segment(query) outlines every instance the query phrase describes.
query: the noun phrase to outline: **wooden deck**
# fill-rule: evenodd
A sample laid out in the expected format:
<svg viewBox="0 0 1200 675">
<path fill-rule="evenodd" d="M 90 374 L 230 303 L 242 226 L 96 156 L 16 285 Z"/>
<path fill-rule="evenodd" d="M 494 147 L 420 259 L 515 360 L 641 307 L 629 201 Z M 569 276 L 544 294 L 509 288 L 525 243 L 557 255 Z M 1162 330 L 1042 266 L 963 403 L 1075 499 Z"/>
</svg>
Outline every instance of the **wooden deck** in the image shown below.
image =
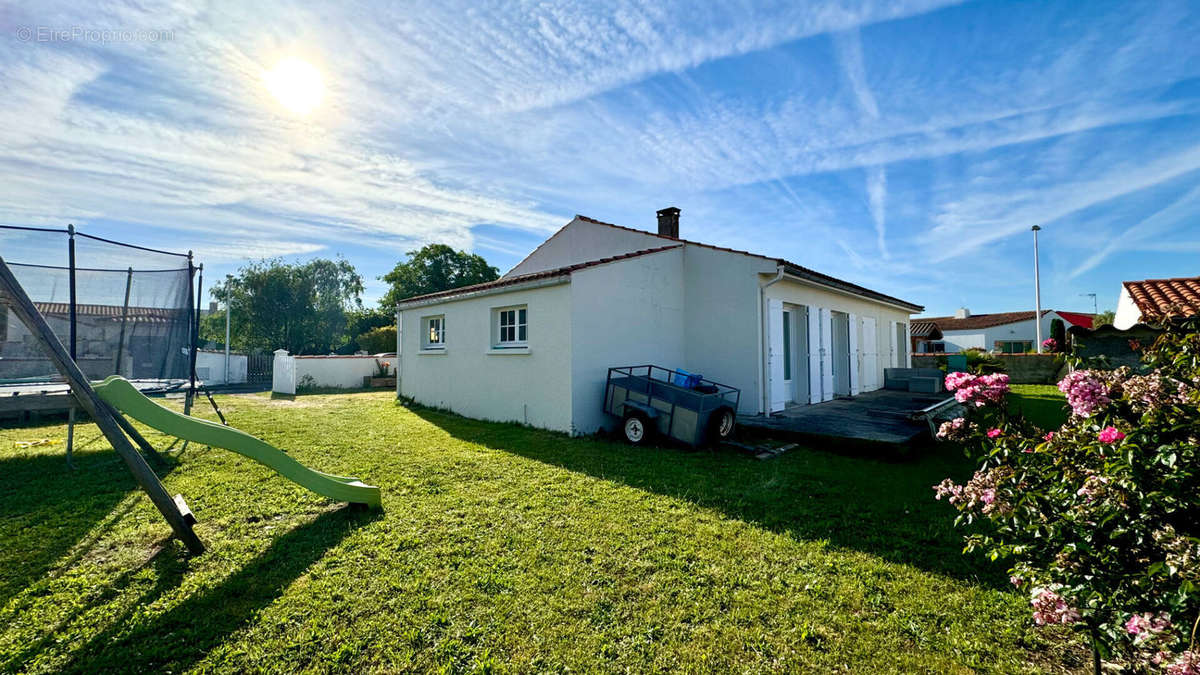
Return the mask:
<svg viewBox="0 0 1200 675">
<path fill-rule="evenodd" d="M 922 410 L 947 402 L 947 393 L 933 395 L 879 389 L 850 398 L 841 398 L 813 405 L 796 405 L 769 416 L 739 416 L 738 422 L 745 432 L 804 441 L 850 443 L 860 445 L 914 446 L 930 438 L 930 429 Z M 947 405 L 954 403 L 951 397 Z"/>
</svg>

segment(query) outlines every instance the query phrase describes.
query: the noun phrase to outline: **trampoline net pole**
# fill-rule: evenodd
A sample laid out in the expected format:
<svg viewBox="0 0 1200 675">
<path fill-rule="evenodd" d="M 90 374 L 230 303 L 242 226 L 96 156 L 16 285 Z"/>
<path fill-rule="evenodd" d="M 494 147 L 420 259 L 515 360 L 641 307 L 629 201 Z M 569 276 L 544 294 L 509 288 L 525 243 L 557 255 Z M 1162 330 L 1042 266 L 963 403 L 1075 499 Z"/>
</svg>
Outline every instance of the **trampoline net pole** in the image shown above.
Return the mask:
<svg viewBox="0 0 1200 675">
<path fill-rule="evenodd" d="M 72 361 L 77 361 L 77 298 L 75 229 L 73 224 L 68 224 L 68 273 L 69 295 L 69 351 Z M 68 413 L 68 429 L 65 454 L 68 467 L 74 469 L 73 448 L 75 417 L 75 407 L 73 401 Z"/>
</svg>

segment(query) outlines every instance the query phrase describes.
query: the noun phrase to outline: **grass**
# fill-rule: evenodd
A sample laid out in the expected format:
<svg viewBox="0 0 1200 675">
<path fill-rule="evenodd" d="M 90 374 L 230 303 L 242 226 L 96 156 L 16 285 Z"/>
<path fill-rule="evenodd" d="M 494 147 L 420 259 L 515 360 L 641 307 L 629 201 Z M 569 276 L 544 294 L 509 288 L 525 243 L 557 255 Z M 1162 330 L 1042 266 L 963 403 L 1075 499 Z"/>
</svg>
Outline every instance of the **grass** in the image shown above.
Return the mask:
<svg viewBox="0 0 1200 675">
<path fill-rule="evenodd" d="M 67 471 L 62 456 L 62 424 L 0 431 L 0 671 L 122 671 L 773 672 L 1045 672 L 1081 667 L 1079 654 L 1031 628 L 1025 598 L 1007 588 L 1002 567 L 961 555 L 961 532 L 952 529 L 953 510 L 933 500 L 930 486 L 947 476 L 963 479 L 972 467 L 945 446 L 903 463 L 802 448 L 763 463 L 734 454 L 631 447 L 399 407 L 385 391 L 273 400 L 264 394 L 218 397 L 230 423 L 288 450 L 301 462 L 324 471 L 360 477 L 384 489 L 384 511 L 362 511 L 329 502 L 232 453 L 192 445 L 160 472 L 169 492 L 184 494 L 199 519 L 196 529 L 210 550 L 200 557 L 188 557 L 93 425 L 78 428 L 77 471 Z M 19 449 L 14 443 L 42 438 L 58 443 Z M 157 448 L 171 440 L 147 431 Z"/>
<path fill-rule="evenodd" d="M 1045 430 L 1057 429 L 1066 421 L 1068 414 L 1064 395 L 1053 385 L 1012 385 L 1009 399 L 1010 409 L 1021 413 L 1039 427 Z"/>
</svg>

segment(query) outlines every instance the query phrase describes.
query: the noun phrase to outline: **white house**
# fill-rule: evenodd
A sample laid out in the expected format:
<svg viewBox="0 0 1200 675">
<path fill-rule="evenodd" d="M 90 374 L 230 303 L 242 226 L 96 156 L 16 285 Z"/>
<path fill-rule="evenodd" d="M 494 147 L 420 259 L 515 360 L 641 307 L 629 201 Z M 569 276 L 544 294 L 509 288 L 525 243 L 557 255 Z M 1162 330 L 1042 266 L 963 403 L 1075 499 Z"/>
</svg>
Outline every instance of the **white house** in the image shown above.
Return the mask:
<svg viewBox="0 0 1200 675">
<path fill-rule="evenodd" d="M 938 317 L 921 317 L 913 320 L 936 324 L 942 335 L 941 339 L 924 342 L 919 345 L 924 352 L 945 352 L 952 353 L 974 348 L 1004 353 L 1021 353 L 1036 351 L 1037 326 L 1034 321 L 1035 312 L 1031 311 L 978 314 L 973 314 L 966 308 L 960 308 L 954 316 Z M 1064 330 L 1073 326 L 1092 327 L 1092 315 L 1065 311 L 1043 310 L 1041 319 L 1043 339 L 1050 337 L 1054 321 L 1062 321 Z"/>
<path fill-rule="evenodd" d="M 1126 330 L 1139 323 L 1158 320 L 1171 315 L 1190 316 L 1200 313 L 1200 277 L 1186 278 L 1156 279 L 1123 282 L 1113 323 L 1114 327 L 1120 330 Z"/>
<path fill-rule="evenodd" d="M 658 211 L 658 233 L 636 230 L 577 216 L 497 281 L 407 299 L 398 305 L 398 395 L 477 418 L 518 422 L 582 435 L 616 423 L 602 412 L 605 379 L 610 366 L 652 364 L 684 369 L 742 390 L 740 413 L 756 414 L 881 388 L 884 366 L 908 365 L 908 321 L 922 307 L 776 258 L 678 239 L 679 209 Z"/>
</svg>

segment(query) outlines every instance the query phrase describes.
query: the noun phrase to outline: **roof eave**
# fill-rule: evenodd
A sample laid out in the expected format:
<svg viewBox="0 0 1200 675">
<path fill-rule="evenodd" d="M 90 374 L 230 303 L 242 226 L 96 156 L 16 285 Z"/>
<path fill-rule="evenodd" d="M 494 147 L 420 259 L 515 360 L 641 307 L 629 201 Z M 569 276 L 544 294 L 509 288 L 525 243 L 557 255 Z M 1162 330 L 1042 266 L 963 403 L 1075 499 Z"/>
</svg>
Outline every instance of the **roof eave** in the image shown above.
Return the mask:
<svg viewBox="0 0 1200 675">
<path fill-rule="evenodd" d="M 818 273 L 814 272 L 781 260 L 780 265 L 784 268 L 785 276 L 823 288 L 837 291 L 863 299 L 888 305 L 912 313 L 919 313 L 924 311 L 924 307 L 882 294 Z"/>
<path fill-rule="evenodd" d="M 570 282 L 570 272 L 564 272 L 560 274 L 479 289 L 476 290 L 424 298 L 418 298 L 398 303 L 397 309 L 403 310 L 499 294 L 565 284 Z"/>
</svg>

